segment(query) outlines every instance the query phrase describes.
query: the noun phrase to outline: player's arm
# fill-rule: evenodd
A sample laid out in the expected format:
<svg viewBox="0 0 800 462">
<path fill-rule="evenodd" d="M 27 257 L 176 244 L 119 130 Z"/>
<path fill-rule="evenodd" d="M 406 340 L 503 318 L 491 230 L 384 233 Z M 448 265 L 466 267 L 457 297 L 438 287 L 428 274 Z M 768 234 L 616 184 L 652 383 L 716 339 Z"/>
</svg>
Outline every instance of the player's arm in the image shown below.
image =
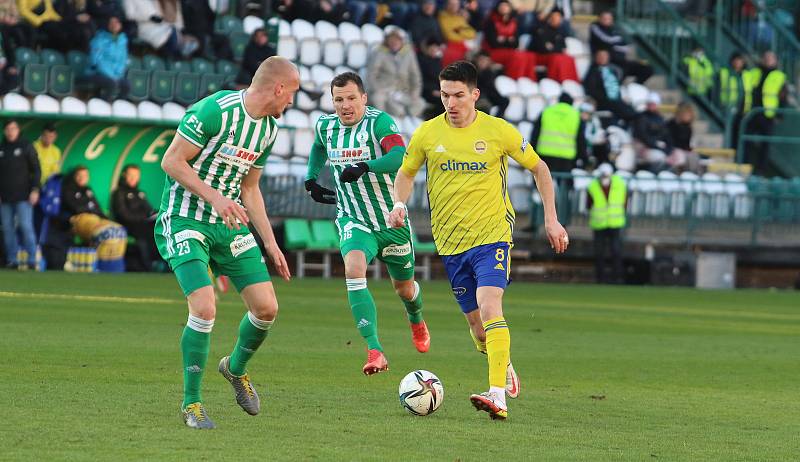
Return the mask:
<svg viewBox="0 0 800 462">
<path fill-rule="evenodd" d="M 319 203 L 328 204 L 336 204 L 335 192 L 320 185 L 317 181 L 318 176 L 326 161 L 327 157 L 327 153 L 318 129 L 317 128 L 314 142 L 310 151 L 305 184 L 305 188 L 313 200 Z"/>
<path fill-rule="evenodd" d="M 288 281 L 291 276 L 288 265 L 282 252 L 278 246 L 271 224 L 268 217 L 259 184 L 259 180 L 262 172 L 262 168 L 251 168 L 249 172 L 245 175 L 242 181 L 240 198 L 254 227 L 263 240 L 268 256 L 272 261 L 278 273 L 283 279 Z"/>
<path fill-rule="evenodd" d="M 551 246 L 557 253 L 564 253 L 568 245 L 568 236 L 566 231 L 558 221 L 555 204 L 555 197 L 552 177 L 549 169 L 545 162 L 540 159 L 528 142 L 513 126 L 507 123 L 504 130 L 508 132 L 503 138 L 509 141 L 505 151 L 522 166 L 532 172 L 544 206 L 545 230 Z"/>
<path fill-rule="evenodd" d="M 404 227 L 407 210 L 405 205 L 410 197 L 413 190 L 413 181 L 416 174 L 426 160 L 426 154 L 422 146 L 422 137 L 421 130 L 419 129 L 411 138 L 404 158 L 395 178 L 393 195 L 395 203 L 388 219 L 389 225 L 393 227 Z"/>
<path fill-rule="evenodd" d="M 393 174 L 398 171 L 403 161 L 403 157 L 405 153 L 405 144 L 400 134 L 396 123 L 388 114 L 383 113 L 376 119 L 375 130 L 375 135 L 379 142 L 381 150 L 383 155 L 375 159 L 363 162 L 359 162 L 344 169 L 340 175 L 340 181 L 345 182 L 353 182 L 368 172 L 381 174 L 388 173 Z"/>
</svg>

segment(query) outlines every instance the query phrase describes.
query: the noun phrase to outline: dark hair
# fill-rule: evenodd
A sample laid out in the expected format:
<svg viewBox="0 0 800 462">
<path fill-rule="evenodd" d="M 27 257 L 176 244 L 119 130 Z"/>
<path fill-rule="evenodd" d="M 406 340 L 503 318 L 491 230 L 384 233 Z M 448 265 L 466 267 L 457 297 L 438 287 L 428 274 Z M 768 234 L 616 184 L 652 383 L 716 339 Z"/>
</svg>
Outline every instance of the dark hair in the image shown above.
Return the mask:
<svg viewBox="0 0 800 462">
<path fill-rule="evenodd" d="M 49 122 L 45 124 L 42 129 L 43 132 L 55 132 L 56 130 L 54 123 L 50 122 Z"/>
<path fill-rule="evenodd" d="M 729 63 L 732 62 L 737 59 L 741 59 L 744 60 L 745 58 L 743 54 L 739 52 L 735 51 L 733 52 L 732 52 L 729 58 Z"/>
<path fill-rule="evenodd" d="M 140 166 L 139 166 L 135 164 L 127 164 L 123 167 L 122 172 L 123 174 L 132 169 L 134 169 L 141 170 Z"/>
<path fill-rule="evenodd" d="M 568 104 L 572 105 L 574 101 L 574 100 L 571 95 L 565 92 L 562 92 L 559 98 L 559 102 Z"/>
<path fill-rule="evenodd" d="M 331 94 L 334 87 L 342 87 L 346 86 L 349 82 L 355 83 L 360 93 L 364 95 L 365 91 L 363 82 L 361 78 L 356 72 L 348 71 L 335 76 L 331 82 Z"/>
<path fill-rule="evenodd" d="M 461 60 L 450 64 L 441 71 L 439 75 L 439 81 L 457 81 L 465 83 L 471 89 L 477 87 L 477 69 L 471 62 Z"/>
<path fill-rule="evenodd" d="M 8 126 L 13 123 L 18 123 L 16 119 L 8 119 L 3 123 L 3 127 L 4 129 Z"/>
</svg>

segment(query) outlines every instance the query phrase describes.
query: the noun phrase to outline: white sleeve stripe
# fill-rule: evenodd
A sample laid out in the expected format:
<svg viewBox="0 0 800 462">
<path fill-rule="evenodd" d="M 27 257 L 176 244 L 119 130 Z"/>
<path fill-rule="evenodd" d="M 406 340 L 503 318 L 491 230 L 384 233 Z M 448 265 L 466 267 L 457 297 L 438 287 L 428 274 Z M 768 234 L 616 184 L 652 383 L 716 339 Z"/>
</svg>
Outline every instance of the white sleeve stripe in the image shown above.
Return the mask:
<svg viewBox="0 0 800 462">
<path fill-rule="evenodd" d="M 186 134 L 179 128 L 178 127 L 177 132 L 179 134 L 185 139 L 193 144 L 198 147 L 203 148 L 204 146 L 191 138 Z"/>
</svg>

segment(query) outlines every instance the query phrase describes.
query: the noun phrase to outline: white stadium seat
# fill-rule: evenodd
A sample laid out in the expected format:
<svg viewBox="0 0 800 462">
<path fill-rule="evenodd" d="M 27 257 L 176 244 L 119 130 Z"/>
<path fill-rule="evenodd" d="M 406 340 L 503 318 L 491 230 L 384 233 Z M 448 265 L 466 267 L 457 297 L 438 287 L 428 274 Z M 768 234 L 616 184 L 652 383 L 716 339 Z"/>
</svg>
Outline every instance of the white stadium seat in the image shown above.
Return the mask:
<svg viewBox="0 0 800 462">
<path fill-rule="evenodd" d="M 328 67 L 321 64 L 316 64 L 311 67 L 311 80 L 319 87 L 323 86 L 323 85 L 327 86 L 335 76 L 333 70 Z"/>
<path fill-rule="evenodd" d="M 296 93 L 296 102 L 295 104 L 297 108 L 303 111 L 310 111 L 315 109 L 319 106 L 317 100 L 313 100 L 305 93 L 301 91 Z M 317 85 L 312 81 L 305 81 L 301 82 L 301 88 L 312 89 L 316 89 Z"/>
<path fill-rule="evenodd" d="M 110 117 L 112 114 L 112 110 L 111 105 L 107 102 L 101 99 L 97 98 L 91 98 L 88 102 L 88 114 L 94 116 L 101 116 Z"/>
<path fill-rule="evenodd" d="M 279 23 L 279 37 L 291 36 L 292 34 L 292 28 L 290 23 L 284 19 L 281 19 Z"/>
<path fill-rule="evenodd" d="M 315 29 L 313 24 L 303 19 L 296 19 L 291 23 L 292 31 L 292 35 L 299 41 L 306 38 L 314 38 L 315 34 Z"/>
<path fill-rule="evenodd" d="M 289 175 L 301 178 L 305 177 L 307 170 L 307 163 L 303 160 L 299 160 L 292 159 L 292 161 L 288 163 L 289 171 Z"/>
<path fill-rule="evenodd" d="M 345 51 L 346 49 L 344 44 L 341 40 L 335 39 L 331 39 L 323 42 L 323 50 L 322 57 L 323 55 L 322 63 L 331 68 L 335 68 L 343 64 L 345 60 Z"/>
<path fill-rule="evenodd" d="M 347 44 L 354 41 L 362 41 L 361 30 L 359 27 L 354 24 L 348 22 L 344 22 L 338 25 L 338 37 L 342 40 Z"/>
<path fill-rule="evenodd" d="M 379 27 L 374 24 L 366 23 L 361 28 L 361 35 L 363 39 L 367 44 L 371 45 L 375 45 L 381 43 L 384 38 L 384 31 Z"/>
<path fill-rule="evenodd" d="M 527 99 L 526 104 L 526 110 L 527 120 L 534 121 L 538 119 L 541 113 L 547 105 L 545 99 L 540 95 L 536 95 Z"/>
<path fill-rule="evenodd" d="M 516 81 L 517 85 L 517 89 L 521 96 L 526 97 L 526 98 L 538 94 L 539 90 L 538 83 L 533 81 L 526 77 L 522 77 Z"/>
<path fill-rule="evenodd" d="M 329 22 L 321 20 L 315 23 L 315 35 L 320 41 L 324 42 L 328 40 L 335 40 L 339 38 L 338 28 L 333 24 Z"/>
<path fill-rule="evenodd" d="M 3 107 L 5 111 L 12 112 L 30 112 L 30 103 L 27 98 L 19 94 L 15 93 L 7 93 L 3 98 Z"/>
<path fill-rule="evenodd" d="M 508 106 L 505 111 L 503 118 L 504 118 L 512 122 L 517 122 L 523 120 L 526 116 L 526 100 L 517 94 L 512 94 L 508 96 L 510 101 Z"/>
<path fill-rule="evenodd" d="M 162 116 L 164 120 L 180 121 L 185 113 L 186 109 L 179 104 L 172 102 L 165 102 L 162 107 Z"/>
<path fill-rule="evenodd" d="M 112 113 L 114 117 L 127 118 L 138 118 L 137 110 L 136 106 L 132 103 L 128 101 L 124 100 L 115 100 L 112 104 Z"/>
<path fill-rule="evenodd" d="M 297 42 L 295 38 L 290 36 L 280 36 L 278 41 L 277 54 L 288 59 L 292 61 L 296 61 L 298 57 L 298 47 Z"/>
<path fill-rule="evenodd" d="M 507 76 L 503 75 L 498 75 L 495 79 L 494 83 L 497 90 L 502 96 L 508 97 L 519 93 L 516 81 Z"/>
<path fill-rule="evenodd" d="M 311 66 L 320 63 L 322 58 L 322 48 L 319 40 L 315 38 L 305 38 L 300 41 L 299 46 L 299 62 L 304 65 Z"/>
<path fill-rule="evenodd" d="M 336 66 L 334 70 L 334 74 L 337 75 L 347 72 L 356 72 L 351 68 L 345 65 Z"/>
<path fill-rule="evenodd" d="M 566 37 L 565 41 L 566 43 L 566 54 L 574 57 L 579 56 L 587 55 L 588 54 L 585 46 L 583 42 L 577 38 L 571 37 Z"/>
<path fill-rule="evenodd" d="M 347 56 L 346 65 L 353 69 L 360 69 L 366 66 L 369 53 L 369 47 L 366 42 L 360 40 L 348 42 L 347 51 Z"/>
<path fill-rule="evenodd" d="M 638 112 L 645 108 L 647 99 L 650 92 L 648 88 L 643 85 L 633 82 L 625 86 L 628 101 Z"/>
<path fill-rule="evenodd" d="M 520 133 L 524 139 L 529 139 L 533 128 L 533 123 L 526 121 L 522 121 L 517 124 L 517 129 Z"/>
<path fill-rule="evenodd" d="M 591 65 L 591 57 L 587 55 L 585 56 L 579 56 L 575 57 L 575 61 L 577 73 L 581 80 L 584 78 L 589 69 Z"/>
<path fill-rule="evenodd" d="M 548 78 L 543 78 L 539 83 L 539 88 L 540 92 L 545 99 L 548 104 L 554 104 L 558 99 L 562 93 L 562 89 L 560 84 L 556 81 Z"/>
<path fill-rule="evenodd" d="M 243 31 L 248 34 L 252 34 L 256 30 L 260 28 L 265 28 L 265 23 L 263 19 L 256 16 L 251 15 L 247 16 L 243 19 Z"/>
<path fill-rule="evenodd" d="M 67 96 L 61 100 L 61 114 L 80 115 L 86 115 L 87 109 L 86 103 L 79 99 L 71 96 Z"/>
<path fill-rule="evenodd" d="M 570 95 L 574 100 L 582 100 L 585 96 L 584 90 L 583 86 L 579 83 L 572 80 L 566 80 L 561 83 L 562 91 Z"/>
<path fill-rule="evenodd" d="M 139 119 L 145 119 L 162 120 L 162 108 L 158 105 L 152 102 L 148 101 L 143 101 L 138 104 L 137 111 Z"/>
<path fill-rule="evenodd" d="M 282 117 L 281 124 L 286 126 L 298 128 L 307 128 L 310 126 L 308 116 L 305 112 L 297 109 L 288 109 Z"/>
<path fill-rule="evenodd" d="M 325 113 L 319 110 L 313 110 L 309 115 L 309 122 L 310 122 L 312 129 L 316 124 L 317 120 L 322 116 L 326 114 Z"/>
<path fill-rule="evenodd" d="M 270 156 L 267 160 L 264 170 L 263 175 L 274 176 L 281 176 L 288 175 L 289 171 L 289 166 L 287 160 L 285 159 L 273 156 Z"/>
<path fill-rule="evenodd" d="M 33 100 L 33 112 L 42 113 L 60 113 L 60 105 L 58 101 L 54 98 L 50 96 L 46 95 L 37 95 Z"/>
<path fill-rule="evenodd" d="M 302 128 L 294 130 L 294 135 L 293 152 L 294 156 L 300 157 L 306 159 L 308 158 L 314 141 L 314 134 L 312 130 L 308 128 Z"/>
<path fill-rule="evenodd" d="M 328 82 L 319 86 L 319 90 L 323 92 L 323 96 L 320 98 L 319 105 L 319 109 L 327 113 L 332 113 L 336 111 L 334 107 L 330 90 L 330 80 Z"/>
<path fill-rule="evenodd" d="M 290 130 L 284 129 L 279 129 L 277 136 L 272 148 L 272 154 L 280 157 L 287 158 L 291 155 L 291 137 Z"/>
<path fill-rule="evenodd" d="M 309 66 L 300 65 L 298 68 L 301 82 L 310 81 L 312 81 L 310 70 Z"/>
</svg>

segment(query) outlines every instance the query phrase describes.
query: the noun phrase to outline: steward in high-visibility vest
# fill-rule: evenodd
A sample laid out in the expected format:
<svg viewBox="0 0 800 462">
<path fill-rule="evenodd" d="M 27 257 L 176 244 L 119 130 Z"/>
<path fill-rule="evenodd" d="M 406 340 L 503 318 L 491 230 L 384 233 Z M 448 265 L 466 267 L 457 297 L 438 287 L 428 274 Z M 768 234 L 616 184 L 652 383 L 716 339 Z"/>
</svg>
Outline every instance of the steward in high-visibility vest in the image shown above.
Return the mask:
<svg viewBox="0 0 800 462">
<path fill-rule="evenodd" d="M 777 57 L 771 52 L 766 52 L 761 66 L 750 70 L 750 80 L 754 88 L 753 101 L 753 106 L 765 108 L 764 116 L 770 119 L 774 118 L 776 113 L 775 110 L 781 106 L 782 94 L 787 78 L 786 74 L 777 68 Z"/>
<path fill-rule="evenodd" d="M 577 138 L 579 133 L 580 119 L 580 112 L 571 105 L 564 102 L 559 103 L 546 108 L 541 114 L 541 126 L 535 151 L 541 156 L 554 157 L 565 159 L 574 160 L 578 153 Z"/>
<path fill-rule="evenodd" d="M 599 179 L 594 179 L 589 185 L 587 191 L 592 201 L 590 213 L 589 225 L 593 230 L 598 231 L 608 229 L 617 229 L 624 228 L 626 224 L 625 206 L 627 197 L 627 187 L 625 182 L 619 175 L 611 175 L 608 196 L 605 193 Z"/>
<path fill-rule="evenodd" d="M 735 53 L 730 57 L 729 65 L 731 66 L 720 69 L 719 77 L 720 89 L 719 99 L 723 106 L 739 113 L 745 113 L 749 111 L 752 106 L 753 88 L 752 77 L 752 73 L 745 68 L 745 62 L 743 57 L 740 53 Z"/>
<path fill-rule="evenodd" d="M 687 90 L 690 95 L 706 95 L 711 87 L 713 86 L 714 68 L 713 64 L 704 53 L 702 48 L 694 51 L 691 55 L 684 58 L 683 62 L 687 69 L 689 77 L 689 85 Z"/>
</svg>

